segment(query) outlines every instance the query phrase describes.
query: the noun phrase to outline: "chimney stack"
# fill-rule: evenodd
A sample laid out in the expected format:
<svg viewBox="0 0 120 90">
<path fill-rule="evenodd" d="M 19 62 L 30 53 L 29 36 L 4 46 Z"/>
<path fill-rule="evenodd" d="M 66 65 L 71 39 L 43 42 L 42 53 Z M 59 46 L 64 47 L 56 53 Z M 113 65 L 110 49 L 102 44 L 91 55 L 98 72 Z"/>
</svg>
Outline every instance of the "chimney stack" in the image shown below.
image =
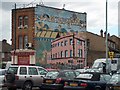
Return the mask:
<svg viewBox="0 0 120 90">
<path fill-rule="evenodd" d="M 103 32 L 102 28 L 100 32 L 101 36 L 102 38 L 103 36 Z"/>
<path fill-rule="evenodd" d="M 106 37 L 106 30 L 104 33 L 104 37 Z"/>
<path fill-rule="evenodd" d="M 5 39 L 2 40 L 3 43 L 7 43 L 7 40 Z"/>
<path fill-rule="evenodd" d="M 108 39 L 110 37 L 110 33 L 108 33 Z"/>
</svg>

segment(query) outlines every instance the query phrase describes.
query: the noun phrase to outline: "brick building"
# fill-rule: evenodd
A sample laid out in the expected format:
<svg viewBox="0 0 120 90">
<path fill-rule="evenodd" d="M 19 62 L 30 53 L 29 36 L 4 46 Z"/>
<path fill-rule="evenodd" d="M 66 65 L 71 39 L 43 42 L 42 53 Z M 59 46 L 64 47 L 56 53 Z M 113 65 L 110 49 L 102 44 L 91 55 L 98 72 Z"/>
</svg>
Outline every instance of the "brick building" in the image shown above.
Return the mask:
<svg viewBox="0 0 120 90">
<path fill-rule="evenodd" d="M 27 42 L 29 44 L 27 45 L 31 48 L 36 50 L 36 60 L 39 61 L 45 61 L 44 54 L 45 51 L 49 52 L 51 49 L 51 44 L 52 40 L 56 39 L 58 37 L 63 36 L 68 32 L 73 32 L 86 31 L 86 13 L 83 13 L 75 12 L 63 9 L 59 9 L 51 7 L 41 5 L 37 5 L 34 7 L 21 8 L 13 9 L 12 12 L 12 49 L 25 49 L 26 47 Z"/>
<path fill-rule="evenodd" d="M 87 42 L 87 56 L 86 54 L 87 58 L 86 57 L 87 61 L 87 65 L 89 66 L 93 66 L 92 65 L 95 59 L 101 58 L 105 58 L 106 56 L 106 43 L 105 42 L 106 38 L 106 34 L 104 31 L 104 34 L 102 29 L 100 32 L 100 35 L 95 34 L 90 32 L 80 32 L 79 34 L 85 38 Z M 120 38 L 114 35 L 110 36 L 110 34 L 108 34 L 108 51 L 112 51 L 116 54 L 119 54 L 120 52 Z"/>
<path fill-rule="evenodd" d="M 8 43 L 7 44 L 7 40 L 3 39 L 5 40 L 0 41 L 0 64 L 2 62 L 6 62 L 11 60 L 11 55 L 10 51 L 12 50 L 12 46 Z"/>
<path fill-rule="evenodd" d="M 72 34 L 73 33 L 69 34 L 65 35 L 67 36 L 62 36 L 58 38 L 56 38 L 56 39 L 52 41 L 51 57 L 51 60 L 47 59 L 48 61 L 48 63 L 53 64 L 59 64 L 72 65 L 70 64 L 74 65 L 78 65 L 82 68 L 84 67 L 85 63 L 85 54 L 84 56 L 85 49 L 85 40 L 81 37 L 77 34 L 79 33 L 74 34 L 76 33 Z"/>
<path fill-rule="evenodd" d="M 16 49 L 22 49 L 26 48 L 26 44 L 28 43 L 32 43 L 33 48 L 34 46 L 34 42 L 33 38 L 35 37 L 35 32 L 34 34 L 35 28 L 34 24 L 35 25 L 34 19 L 35 21 L 34 9 L 32 6 L 31 8 L 17 9 L 18 10 L 13 9 L 12 12 L 12 49 L 14 49 L 16 45 Z M 15 21 L 15 17 L 16 15 L 16 19 Z"/>
</svg>

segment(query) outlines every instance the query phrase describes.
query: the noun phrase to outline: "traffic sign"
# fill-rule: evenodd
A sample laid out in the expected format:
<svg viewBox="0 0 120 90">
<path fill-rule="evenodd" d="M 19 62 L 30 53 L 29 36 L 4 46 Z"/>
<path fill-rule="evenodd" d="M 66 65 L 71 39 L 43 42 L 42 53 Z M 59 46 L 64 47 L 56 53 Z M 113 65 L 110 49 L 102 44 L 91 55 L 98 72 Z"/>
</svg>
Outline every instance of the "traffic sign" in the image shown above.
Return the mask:
<svg viewBox="0 0 120 90">
<path fill-rule="evenodd" d="M 109 56 L 111 60 L 113 60 L 114 54 L 114 52 L 109 52 Z"/>
</svg>

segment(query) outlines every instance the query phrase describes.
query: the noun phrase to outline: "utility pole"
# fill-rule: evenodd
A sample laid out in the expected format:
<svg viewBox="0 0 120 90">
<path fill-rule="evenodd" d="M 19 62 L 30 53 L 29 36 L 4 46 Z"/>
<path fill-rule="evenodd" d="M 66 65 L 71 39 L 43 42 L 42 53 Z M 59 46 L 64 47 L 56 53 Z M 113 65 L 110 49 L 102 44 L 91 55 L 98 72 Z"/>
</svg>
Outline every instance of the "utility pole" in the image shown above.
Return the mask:
<svg viewBox="0 0 120 90">
<path fill-rule="evenodd" d="M 85 45 L 84 43 L 85 47 L 85 61 L 84 64 L 85 62 L 84 67 L 87 67 L 87 47 L 88 49 L 87 44 L 87 37 L 85 40 Z"/>
<path fill-rule="evenodd" d="M 108 33 L 107 26 L 107 0 L 106 1 L 106 70 L 108 73 L 108 36 L 107 31 Z"/>
<path fill-rule="evenodd" d="M 71 61 L 71 65 L 73 65 L 75 58 L 75 40 L 74 42 L 75 35 L 73 31 L 73 60 Z"/>
<path fill-rule="evenodd" d="M 75 57 L 75 46 L 74 35 L 74 31 L 73 33 L 73 60 Z"/>
<path fill-rule="evenodd" d="M 15 58 L 16 46 L 16 3 L 15 3 L 14 16 L 14 53 L 13 60 L 13 64 L 15 64 Z"/>
<path fill-rule="evenodd" d="M 16 50 L 16 4 L 15 2 L 15 6 L 14 15 L 14 50 Z"/>
</svg>

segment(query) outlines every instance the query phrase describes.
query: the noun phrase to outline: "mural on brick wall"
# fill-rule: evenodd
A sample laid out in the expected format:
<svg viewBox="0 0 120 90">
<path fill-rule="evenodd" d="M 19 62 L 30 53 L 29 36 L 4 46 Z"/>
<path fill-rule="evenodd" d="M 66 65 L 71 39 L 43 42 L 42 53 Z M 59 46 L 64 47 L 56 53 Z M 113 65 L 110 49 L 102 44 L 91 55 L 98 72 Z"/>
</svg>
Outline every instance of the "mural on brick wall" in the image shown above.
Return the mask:
<svg viewBox="0 0 120 90">
<path fill-rule="evenodd" d="M 36 45 L 37 55 L 38 58 L 42 59 L 44 55 L 43 54 L 44 50 L 48 50 L 46 51 L 50 52 L 51 45 L 51 41 L 60 36 L 64 35 L 68 32 L 75 32 L 86 31 L 86 13 L 81 13 L 70 11 L 63 9 L 58 9 L 44 6 L 38 5 L 37 7 L 36 5 L 35 12 L 35 35 L 36 35 L 35 39 L 37 43 Z"/>
<path fill-rule="evenodd" d="M 38 32 L 40 30 L 46 30 L 59 31 L 63 32 L 72 31 L 86 31 L 86 13 L 82 13 L 74 12 L 62 9 L 50 8 L 51 7 L 41 6 L 40 5 L 36 7 L 35 11 L 36 19 L 35 17 L 36 21 L 36 32 Z"/>
</svg>

